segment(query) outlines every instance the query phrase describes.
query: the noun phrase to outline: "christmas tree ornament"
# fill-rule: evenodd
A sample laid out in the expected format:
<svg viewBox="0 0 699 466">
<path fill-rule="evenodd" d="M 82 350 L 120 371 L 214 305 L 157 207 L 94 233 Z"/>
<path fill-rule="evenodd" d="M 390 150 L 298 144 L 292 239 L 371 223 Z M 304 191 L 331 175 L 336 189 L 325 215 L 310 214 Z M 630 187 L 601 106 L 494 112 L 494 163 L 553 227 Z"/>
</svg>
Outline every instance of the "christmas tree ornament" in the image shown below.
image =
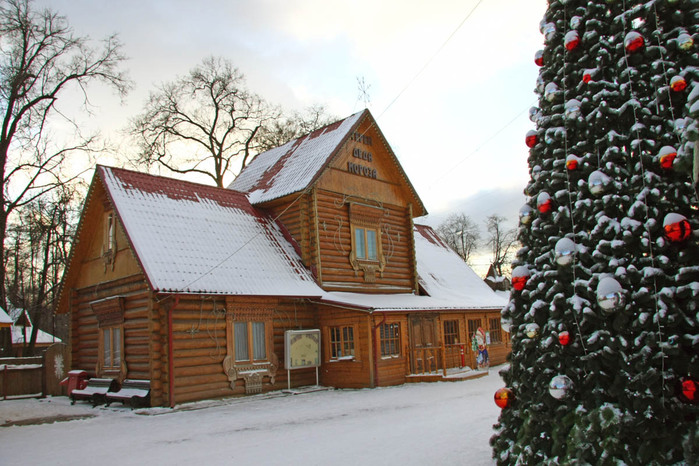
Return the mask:
<svg viewBox="0 0 699 466">
<path fill-rule="evenodd" d="M 687 86 L 687 83 L 685 79 L 681 76 L 675 76 L 671 79 L 670 83 L 670 87 L 672 91 L 676 92 L 680 92 L 685 90 Z"/>
<path fill-rule="evenodd" d="M 628 53 L 632 53 L 636 52 L 643 48 L 645 43 L 644 39 L 642 35 L 636 31 L 630 31 L 625 37 L 624 42 L 624 46 Z"/>
<path fill-rule="evenodd" d="M 595 70 L 591 69 L 585 69 L 583 72 L 583 74 L 582 79 L 584 83 L 588 83 L 592 81 L 592 78 Z"/>
<path fill-rule="evenodd" d="M 680 380 L 678 392 L 679 397 L 683 402 L 691 404 L 699 404 L 699 394 L 696 392 L 699 388 L 699 382 L 697 379 L 687 376 L 689 377 L 684 377 Z"/>
<path fill-rule="evenodd" d="M 527 147 L 532 148 L 537 144 L 538 140 L 538 134 L 535 130 L 532 130 L 528 131 L 525 137 L 525 143 Z"/>
<path fill-rule="evenodd" d="M 686 33 L 681 33 L 678 38 L 678 46 L 680 49 L 684 51 L 689 51 L 693 49 L 694 43 L 692 36 Z"/>
<path fill-rule="evenodd" d="M 663 146 L 660 150 L 658 154 L 659 158 L 659 163 L 661 167 L 666 170 L 671 169 L 673 165 L 675 159 L 677 155 L 676 149 L 671 146 Z"/>
<path fill-rule="evenodd" d="M 530 206 L 526 204 L 520 208 L 519 213 L 519 220 L 521 224 L 526 225 L 530 224 L 534 217 L 534 210 Z"/>
<path fill-rule="evenodd" d="M 558 98 L 559 90 L 559 89 L 556 83 L 548 83 L 545 87 L 544 92 L 544 96 L 549 102 L 553 103 Z"/>
<path fill-rule="evenodd" d="M 575 243 L 568 238 L 562 238 L 558 240 L 555 246 L 555 259 L 557 263 L 562 266 L 568 266 L 572 264 L 575 258 L 576 253 L 577 249 Z"/>
<path fill-rule="evenodd" d="M 666 238 L 670 241 L 674 243 L 684 242 L 691 234 L 691 225 L 685 216 L 675 213 L 670 213 L 665 216 L 663 223 L 663 227 Z"/>
<path fill-rule="evenodd" d="M 535 54 L 535 58 L 534 60 L 535 64 L 539 66 L 543 66 L 544 64 L 544 58 L 543 60 L 544 51 L 542 50 L 538 50 Z"/>
<path fill-rule="evenodd" d="M 506 408 L 510 406 L 514 400 L 514 396 L 512 390 L 506 387 L 502 387 L 495 392 L 494 396 L 494 400 L 496 405 L 501 408 Z"/>
<path fill-rule="evenodd" d="M 513 288 L 517 291 L 522 291 L 525 287 L 528 280 L 530 276 L 530 270 L 525 266 L 516 266 L 512 271 L 512 284 Z"/>
<path fill-rule="evenodd" d="M 570 335 L 568 331 L 563 331 L 558 334 L 559 343 L 563 346 L 567 346 L 570 342 Z"/>
<path fill-rule="evenodd" d="M 564 45 L 567 51 L 572 51 L 576 49 L 580 43 L 580 39 L 577 31 L 571 29 L 564 37 Z"/>
<path fill-rule="evenodd" d="M 602 172 L 597 170 L 592 172 L 588 178 L 588 188 L 590 192 L 594 195 L 598 196 L 605 193 L 608 189 L 612 179 Z"/>
<path fill-rule="evenodd" d="M 580 165 L 582 161 L 582 159 L 574 154 L 571 154 L 566 157 L 566 169 L 570 171 L 574 171 L 577 170 Z"/>
<path fill-rule="evenodd" d="M 564 110 L 564 114 L 567 119 L 575 119 L 579 117 L 581 109 L 581 104 L 579 100 L 575 99 L 571 99 L 566 102 Z"/>
<path fill-rule="evenodd" d="M 549 385 L 549 391 L 552 397 L 560 400 L 569 396 L 573 388 L 573 382 L 568 376 L 562 375 L 557 376 L 553 377 Z"/>
<path fill-rule="evenodd" d="M 598 284 L 596 292 L 599 306 L 607 313 L 613 313 L 622 307 L 625 303 L 623 292 L 623 289 L 617 280 L 608 276 L 603 278 L 602 278 Z"/>
<path fill-rule="evenodd" d="M 525 333 L 528 338 L 533 339 L 537 337 L 538 337 L 540 328 L 538 324 L 534 323 L 528 323 L 525 327 Z"/>
<path fill-rule="evenodd" d="M 553 207 L 552 199 L 549 194 L 545 192 L 541 192 L 537 197 L 537 210 L 543 214 L 550 213 Z"/>
</svg>

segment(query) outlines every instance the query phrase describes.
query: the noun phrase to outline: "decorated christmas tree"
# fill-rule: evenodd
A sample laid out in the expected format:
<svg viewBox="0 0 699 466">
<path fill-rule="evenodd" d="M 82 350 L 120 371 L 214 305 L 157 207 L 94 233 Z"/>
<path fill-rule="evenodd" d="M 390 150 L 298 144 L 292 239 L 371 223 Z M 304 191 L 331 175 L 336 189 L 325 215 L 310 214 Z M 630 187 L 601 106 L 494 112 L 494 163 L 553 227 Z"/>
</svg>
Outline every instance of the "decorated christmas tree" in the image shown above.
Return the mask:
<svg viewBox="0 0 699 466">
<path fill-rule="evenodd" d="M 492 440 L 495 460 L 500 464 L 699 464 L 699 395 L 696 390 L 699 379 L 699 209 L 695 170 L 699 149 L 699 0 L 551 0 L 541 24 L 545 48 L 534 56 L 541 69 L 536 89 L 540 104 L 529 113 L 535 127 L 526 136 L 531 177 L 525 191 L 529 201 L 520 211 L 519 239 L 523 245 L 513 265 L 513 293 L 503 313 L 503 325 L 509 325 L 512 339 L 511 365 L 501 373 L 507 386 L 496 393 L 496 402 L 503 408 Z"/>
</svg>

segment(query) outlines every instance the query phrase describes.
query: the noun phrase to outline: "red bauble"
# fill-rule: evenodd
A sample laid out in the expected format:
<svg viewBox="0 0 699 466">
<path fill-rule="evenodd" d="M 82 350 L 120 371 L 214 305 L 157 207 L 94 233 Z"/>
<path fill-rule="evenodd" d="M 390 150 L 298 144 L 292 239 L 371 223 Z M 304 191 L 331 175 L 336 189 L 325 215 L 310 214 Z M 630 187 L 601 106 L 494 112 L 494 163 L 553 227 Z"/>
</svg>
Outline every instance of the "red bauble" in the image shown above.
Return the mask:
<svg viewBox="0 0 699 466">
<path fill-rule="evenodd" d="M 659 152 L 659 161 L 661 168 L 667 170 L 672 168 L 675 159 L 677 155 L 676 150 L 671 146 L 663 146 Z"/>
<path fill-rule="evenodd" d="M 512 271 L 511 279 L 512 287 L 517 291 L 522 291 L 525 287 L 527 282 L 530 275 L 529 269 L 525 266 L 517 266 Z"/>
<path fill-rule="evenodd" d="M 667 239 L 674 243 L 678 243 L 688 239 L 692 231 L 691 226 L 686 218 L 682 215 L 674 213 L 666 215 L 663 224 L 664 232 Z"/>
<path fill-rule="evenodd" d="M 565 48 L 569 51 L 573 51 L 580 43 L 578 32 L 573 30 L 568 32 L 565 36 L 564 40 L 564 44 Z"/>
<path fill-rule="evenodd" d="M 543 50 L 540 50 L 535 53 L 535 58 L 534 60 L 536 65 L 541 66 L 545 65 L 544 64 L 543 53 L 544 53 Z"/>
<path fill-rule="evenodd" d="M 572 171 L 576 170 L 579 166 L 581 160 L 580 158 L 576 156 L 571 154 L 566 159 L 566 168 L 567 170 Z"/>
<path fill-rule="evenodd" d="M 583 74 L 583 75 L 582 79 L 584 83 L 588 83 L 592 81 L 592 73 L 588 70 L 586 70 Z"/>
<path fill-rule="evenodd" d="M 525 143 L 527 147 L 532 148 L 537 144 L 538 140 L 538 135 L 536 131 L 532 130 L 530 130 L 526 135 L 525 139 Z"/>
<path fill-rule="evenodd" d="M 568 331 L 564 331 L 559 333 L 558 340 L 559 338 L 559 343 L 563 346 L 567 346 L 570 342 L 570 335 Z"/>
<path fill-rule="evenodd" d="M 670 84 L 671 91 L 678 92 L 684 91 L 687 87 L 687 83 L 685 79 L 683 77 L 679 76 L 675 76 L 671 79 Z"/>
<path fill-rule="evenodd" d="M 699 395 L 696 393 L 699 388 L 699 382 L 695 378 L 691 377 L 685 377 L 680 380 L 679 392 L 679 396 L 681 400 L 687 403 L 693 404 L 697 404 L 699 401 Z"/>
<path fill-rule="evenodd" d="M 552 201 L 548 193 L 543 192 L 538 195 L 537 200 L 537 208 L 540 213 L 545 214 L 551 212 L 553 206 Z"/>
<path fill-rule="evenodd" d="M 496 391 L 494 396 L 494 400 L 497 406 L 501 408 L 505 408 L 510 407 L 514 399 L 514 396 L 512 391 L 508 387 L 503 387 Z"/>
<path fill-rule="evenodd" d="M 635 31 L 630 31 L 626 36 L 624 40 L 624 45 L 626 49 L 629 53 L 633 53 L 638 51 L 643 48 L 645 42 L 643 36 L 639 33 Z"/>
</svg>

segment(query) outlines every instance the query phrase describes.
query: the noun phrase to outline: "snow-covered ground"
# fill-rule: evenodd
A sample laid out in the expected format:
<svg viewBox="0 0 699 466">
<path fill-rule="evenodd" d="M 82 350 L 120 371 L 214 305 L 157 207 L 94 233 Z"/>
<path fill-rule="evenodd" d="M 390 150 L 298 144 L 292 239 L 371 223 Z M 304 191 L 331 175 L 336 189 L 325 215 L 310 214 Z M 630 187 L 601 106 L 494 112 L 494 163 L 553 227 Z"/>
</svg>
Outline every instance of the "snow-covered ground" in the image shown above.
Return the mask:
<svg viewBox="0 0 699 466">
<path fill-rule="evenodd" d="M 181 405 L 174 409 L 158 408 L 131 411 L 118 405 L 92 408 L 86 402 L 71 406 L 66 397 L 0 401 L 0 440 L 0 465 L 75 464 L 97 463 L 106 465 L 143 464 L 327 465 L 494 465 L 488 441 L 500 410 L 492 401 L 495 390 L 504 385 L 498 373 L 500 367 L 493 367 L 487 377 L 457 382 L 423 383 L 376 389 L 318 391 L 294 395 L 278 393 Z M 41 424 L 23 425 L 35 419 L 68 416 L 91 416 L 86 418 Z"/>
</svg>

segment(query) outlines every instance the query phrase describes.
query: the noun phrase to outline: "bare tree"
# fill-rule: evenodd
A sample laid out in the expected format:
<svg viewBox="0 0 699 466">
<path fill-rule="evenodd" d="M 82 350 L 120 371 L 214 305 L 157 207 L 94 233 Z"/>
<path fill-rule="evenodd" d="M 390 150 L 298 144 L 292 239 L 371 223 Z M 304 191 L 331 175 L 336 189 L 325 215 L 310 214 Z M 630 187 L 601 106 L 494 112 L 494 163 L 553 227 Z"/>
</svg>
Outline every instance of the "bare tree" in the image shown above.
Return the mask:
<svg viewBox="0 0 699 466">
<path fill-rule="evenodd" d="M 245 166 L 258 150 L 258 134 L 265 125 L 279 117 L 280 111 L 270 107 L 262 98 L 246 89 L 244 76 L 225 58 L 208 57 L 185 76 L 161 85 L 150 96 L 143 113 L 132 121 L 130 131 L 139 144 L 139 161 L 146 166 L 158 164 L 174 172 L 183 174 L 196 173 L 210 177 L 219 188 L 224 185 L 224 176 L 236 168 L 238 161 L 241 167 Z"/>
<path fill-rule="evenodd" d="M 470 263 L 471 256 L 478 246 L 480 239 L 480 232 L 478 226 L 466 215 L 462 213 L 449 215 L 445 221 L 437 227 L 437 232 L 440 236 L 465 262 Z"/>
<path fill-rule="evenodd" d="M 502 276 L 502 270 L 508 259 L 514 247 L 516 239 L 516 229 L 507 229 L 504 224 L 506 218 L 495 214 L 486 218 L 485 222 L 488 235 L 487 245 L 491 248 L 492 256 L 492 265 L 499 275 Z"/>
<path fill-rule="evenodd" d="M 260 130 L 258 140 L 258 148 L 260 152 L 272 149 L 283 145 L 292 140 L 302 136 L 331 123 L 338 119 L 332 115 L 328 114 L 326 108 L 322 105 L 314 105 L 307 108 L 302 112 L 296 111 L 285 117 L 283 116 L 271 122 Z"/>
<path fill-rule="evenodd" d="M 24 354 L 33 354 L 39 329 L 48 326 L 61 277 L 67 264 L 70 247 L 78 212 L 75 187 L 64 185 L 18 210 L 15 219 L 8 228 L 7 244 L 8 250 L 4 267 L 7 272 L 7 286 L 8 300 L 14 308 L 28 311 L 32 324 L 32 333 L 25 340 Z"/>
<path fill-rule="evenodd" d="M 0 111 L 2 118 L 0 133 L 0 178 L 2 197 L 0 208 L 0 265 L 5 263 L 5 241 L 9 218 L 15 210 L 32 202 L 78 176 L 68 162 L 71 155 L 77 151 L 96 150 L 96 136 L 82 136 L 76 123 L 57 110 L 56 105 L 64 92 L 72 88 L 83 93 L 83 109 L 90 111 L 86 87 L 93 82 L 102 82 L 114 88 L 122 97 L 131 85 L 120 68 L 123 61 L 120 44 L 115 36 L 108 37 L 99 49 L 89 46 L 86 37 L 75 37 L 65 18 L 48 9 L 40 11 L 33 11 L 30 0 L 0 0 Z M 54 117 L 61 118 L 75 129 L 74 144 L 63 144 L 51 137 L 50 127 Z M 0 303 L 7 304 L 5 268 L 0 271 Z"/>
</svg>

